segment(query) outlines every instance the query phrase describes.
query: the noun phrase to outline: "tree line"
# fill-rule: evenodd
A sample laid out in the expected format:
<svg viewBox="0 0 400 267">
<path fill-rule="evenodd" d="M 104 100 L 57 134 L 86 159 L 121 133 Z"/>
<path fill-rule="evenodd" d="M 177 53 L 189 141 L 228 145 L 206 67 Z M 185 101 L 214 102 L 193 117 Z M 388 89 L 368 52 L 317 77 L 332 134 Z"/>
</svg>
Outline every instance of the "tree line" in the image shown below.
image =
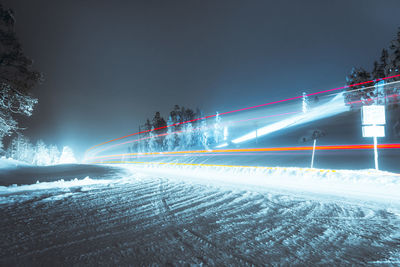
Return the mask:
<svg viewBox="0 0 400 267">
<path fill-rule="evenodd" d="M 63 147 L 60 151 L 57 146 L 53 145 L 47 145 L 41 140 L 37 141 L 36 144 L 32 144 L 29 139 L 22 135 L 23 134 L 19 134 L 12 139 L 5 152 L 6 157 L 21 161 L 29 164 L 43 166 L 58 164 L 69 163 L 75 163 L 76 161 L 72 149 L 67 146 Z"/>
<path fill-rule="evenodd" d="M 145 123 L 139 127 L 139 136 L 133 144 L 128 148 L 128 152 L 133 153 L 159 152 L 166 151 L 184 150 L 193 148 L 202 149 L 209 149 L 223 142 L 224 128 L 221 123 L 221 118 L 218 113 L 214 117 L 207 119 L 195 120 L 204 116 L 199 109 L 193 110 L 183 106 L 175 105 L 169 113 L 167 121 L 161 116 L 160 112 L 156 112 L 152 119 L 147 119 Z M 173 124 L 175 126 L 166 127 Z"/>
</svg>

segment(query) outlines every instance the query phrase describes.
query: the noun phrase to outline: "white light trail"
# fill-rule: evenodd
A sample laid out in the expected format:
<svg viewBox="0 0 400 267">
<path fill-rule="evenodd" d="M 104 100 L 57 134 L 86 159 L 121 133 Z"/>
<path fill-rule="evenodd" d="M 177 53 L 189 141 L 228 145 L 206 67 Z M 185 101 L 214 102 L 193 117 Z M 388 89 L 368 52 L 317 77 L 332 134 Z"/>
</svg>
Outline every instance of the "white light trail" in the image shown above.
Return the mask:
<svg viewBox="0 0 400 267">
<path fill-rule="evenodd" d="M 287 128 L 292 126 L 301 124 L 333 116 L 340 113 L 348 111 L 350 107 L 345 105 L 344 95 L 345 94 L 341 93 L 336 96 L 330 101 L 315 108 L 309 109 L 307 113 L 302 113 L 283 120 L 260 128 L 231 141 L 236 144 L 244 142 L 250 140 Z"/>
</svg>

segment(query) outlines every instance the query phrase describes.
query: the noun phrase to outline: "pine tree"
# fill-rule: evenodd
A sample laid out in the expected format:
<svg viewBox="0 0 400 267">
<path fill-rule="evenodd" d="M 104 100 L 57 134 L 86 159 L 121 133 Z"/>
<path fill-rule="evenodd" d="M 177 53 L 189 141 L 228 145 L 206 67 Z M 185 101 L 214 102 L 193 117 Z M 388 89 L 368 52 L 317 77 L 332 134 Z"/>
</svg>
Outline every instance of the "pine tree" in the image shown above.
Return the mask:
<svg viewBox="0 0 400 267">
<path fill-rule="evenodd" d="M 380 60 L 380 65 L 384 67 L 383 68 L 387 65 L 389 56 L 387 49 L 382 49 Z"/>
<path fill-rule="evenodd" d="M 153 127 L 159 130 L 155 130 L 155 134 L 158 135 L 164 134 L 166 131 L 167 130 L 163 127 L 167 126 L 167 124 L 164 119 L 165 118 L 161 117 L 160 112 L 156 112 L 154 117 L 153 120 Z M 164 136 L 161 136 L 157 137 L 157 146 L 160 148 L 162 148 L 163 142 L 165 137 Z"/>
<path fill-rule="evenodd" d="M 154 131 L 154 127 L 152 127 L 150 132 L 149 135 L 148 148 L 147 152 L 156 152 L 157 150 L 157 143 L 156 138 L 157 138 L 155 133 Z"/>
<path fill-rule="evenodd" d="M 199 143 L 203 149 L 208 149 L 209 139 L 209 130 L 207 126 L 206 120 L 202 119 L 200 123 L 199 138 Z"/>
<path fill-rule="evenodd" d="M 194 120 L 196 116 L 195 115 L 194 111 L 192 109 L 188 109 L 188 107 L 185 111 L 185 121 L 189 121 Z"/>
<path fill-rule="evenodd" d="M 385 70 L 387 76 L 392 76 L 400 74 L 400 27 L 399 27 L 397 35 L 395 39 L 391 41 L 389 48 L 391 49 L 392 53 L 389 58 L 389 62 L 386 67 Z M 392 81 L 396 81 L 400 80 L 400 78 L 398 77 L 392 79 L 388 82 Z"/>
<path fill-rule="evenodd" d="M 218 144 L 223 141 L 224 133 L 224 129 L 221 124 L 221 118 L 218 112 L 217 112 L 215 117 L 214 130 L 213 137 L 215 144 Z"/>
<path fill-rule="evenodd" d="M 4 136 L 9 135 L 13 132 L 19 130 L 16 115 L 31 116 L 35 105 L 37 104 L 37 99 L 33 98 L 29 93 L 33 87 L 42 81 L 43 77 L 41 73 L 32 70 L 32 61 L 24 55 L 21 45 L 16 35 L 14 27 L 15 21 L 13 11 L 5 9 L 0 3 L 0 144 Z"/>
<path fill-rule="evenodd" d="M 51 163 L 50 155 L 49 154 L 49 150 L 46 145 L 42 140 L 39 140 L 36 145 L 35 148 L 35 154 L 33 162 L 36 165 L 40 165 L 38 166 L 44 165 L 42 166 L 50 165 Z"/>
<path fill-rule="evenodd" d="M 373 70 L 371 74 L 372 75 L 372 79 L 376 80 L 377 79 L 384 78 L 385 76 L 385 72 L 384 65 L 380 64 L 376 61 L 374 61 L 374 65 Z"/>
<path fill-rule="evenodd" d="M 173 109 L 170 113 L 170 117 L 173 119 L 171 120 L 175 122 L 173 123 L 180 122 L 181 112 L 179 105 L 175 105 Z"/>
<path fill-rule="evenodd" d="M 174 130 L 174 127 L 168 127 L 167 130 L 167 135 L 165 136 L 164 143 L 164 149 L 167 151 L 173 151 L 175 147 L 176 139 L 176 135 L 173 130 Z M 173 124 L 173 121 L 171 116 L 170 116 L 167 123 L 169 125 Z"/>
<path fill-rule="evenodd" d="M 149 119 L 147 119 L 145 125 L 144 126 L 144 130 L 147 131 L 151 130 L 153 125 L 151 123 Z"/>
<path fill-rule="evenodd" d="M 160 112 L 157 111 L 155 114 L 154 118 L 153 119 L 153 124 L 152 124 L 156 129 L 158 128 L 165 127 L 167 125 L 163 117 L 161 117 Z"/>
<path fill-rule="evenodd" d="M 363 103 L 368 104 L 370 99 L 373 97 L 374 87 L 369 84 L 363 84 L 361 85 L 353 86 L 346 89 L 346 95 L 345 93 L 346 102 L 353 106 L 357 104 L 360 105 Z M 362 68 L 353 68 L 350 75 L 346 76 L 346 84 L 349 85 L 356 84 L 371 80 L 371 74 Z"/>
<path fill-rule="evenodd" d="M 181 146 L 182 149 L 186 150 L 192 147 L 193 143 L 193 128 L 192 123 L 189 122 L 185 124 L 184 130 L 182 134 L 184 135 L 182 137 L 183 143 Z"/>
<path fill-rule="evenodd" d="M 50 163 L 51 165 L 58 164 L 59 160 L 60 160 L 61 154 L 56 145 L 50 145 L 49 148 L 49 153 Z"/>
</svg>

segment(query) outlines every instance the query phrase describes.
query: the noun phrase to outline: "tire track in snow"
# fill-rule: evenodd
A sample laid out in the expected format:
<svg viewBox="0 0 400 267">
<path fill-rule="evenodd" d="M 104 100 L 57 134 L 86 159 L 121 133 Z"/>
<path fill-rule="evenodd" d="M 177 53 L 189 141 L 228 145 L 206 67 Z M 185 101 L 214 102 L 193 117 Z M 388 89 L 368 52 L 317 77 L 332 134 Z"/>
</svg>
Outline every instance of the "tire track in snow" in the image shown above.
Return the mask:
<svg viewBox="0 0 400 267">
<path fill-rule="evenodd" d="M 5 241 L 0 244 L 0 265 L 13 265 L 69 263 L 68 265 L 102 263 L 106 265 L 126 265 L 139 261 L 142 265 L 161 264 L 252 265 L 261 265 L 267 263 L 278 265 L 348 264 L 353 265 L 362 265 L 400 255 L 399 236 L 400 228 L 398 216 L 384 210 L 326 201 L 306 200 L 298 197 L 244 190 L 227 189 L 220 186 L 207 186 L 174 180 L 146 178 L 108 185 L 84 186 L 80 189 L 62 190 L 58 189 L 28 192 L 11 195 L 18 201 L 0 205 L 1 227 L 0 238 Z M 69 192 L 74 194 L 57 199 Z"/>
</svg>

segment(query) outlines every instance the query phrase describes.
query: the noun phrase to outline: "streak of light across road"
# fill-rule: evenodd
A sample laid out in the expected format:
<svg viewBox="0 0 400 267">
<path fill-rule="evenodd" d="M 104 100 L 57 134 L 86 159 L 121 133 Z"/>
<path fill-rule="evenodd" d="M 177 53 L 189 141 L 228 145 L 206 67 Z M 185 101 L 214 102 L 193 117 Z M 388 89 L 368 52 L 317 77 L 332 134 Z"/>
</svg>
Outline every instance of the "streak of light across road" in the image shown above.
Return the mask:
<svg viewBox="0 0 400 267">
<path fill-rule="evenodd" d="M 263 152 L 286 151 L 308 151 L 313 150 L 313 146 L 300 146 L 296 147 L 283 147 L 261 148 L 252 148 L 230 149 L 201 150 L 180 151 L 158 152 L 136 153 L 130 153 L 110 155 L 100 156 L 88 158 L 88 160 L 96 160 L 107 159 L 114 158 L 112 159 L 134 156 L 153 155 L 164 156 L 182 154 L 202 154 L 207 153 L 207 154 L 230 153 L 255 152 Z M 336 145 L 316 146 L 315 149 L 318 150 L 354 150 L 373 149 L 375 145 L 371 144 L 361 144 L 357 145 Z M 393 144 L 379 144 L 378 147 L 380 149 L 400 149 L 400 143 Z"/>
<path fill-rule="evenodd" d="M 275 117 L 285 115 L 289 115 L 299 113 L 302 111 L 293 111 L 295 112 L 290 112 L 279 114 L 265 116 L 253 118 L 240 120 L 234 121 L 232 123 L 244 122 L 246 121 L 257 120 L 267 118 Z"/>
<path fill-rule="evenodd" d="M 219 114 L 220 116 L 224 115 L 252 109 L 266 106 L 293 100 L 302 98 L 308 96 L 312 96 L 316 95 L 344 89 L 362 85 L 380 81 L 395 78 L 400 76 L 400 74 L 396 75 L 373 80 L 363 82 L 344 86 L 336 88 L 321 91 L 313 93 L 302 95 L 281 100 L 275 101 L 254 106 L 243 108 L 225 112 Z M 112 142 L 143 133 L 149 132 L 176 126 L 188 123 L 206 119 L 211 118 L 217 116 L 217 114 L 207 116 L 187 121 L 177 123 L 161 127 L 156 128 L 149 130 L 142 131 L 134 133 L 110 140 L 96 145 L 89 148 L 87 152 L 95 148 L 111 142 Z"/>
</svg>

